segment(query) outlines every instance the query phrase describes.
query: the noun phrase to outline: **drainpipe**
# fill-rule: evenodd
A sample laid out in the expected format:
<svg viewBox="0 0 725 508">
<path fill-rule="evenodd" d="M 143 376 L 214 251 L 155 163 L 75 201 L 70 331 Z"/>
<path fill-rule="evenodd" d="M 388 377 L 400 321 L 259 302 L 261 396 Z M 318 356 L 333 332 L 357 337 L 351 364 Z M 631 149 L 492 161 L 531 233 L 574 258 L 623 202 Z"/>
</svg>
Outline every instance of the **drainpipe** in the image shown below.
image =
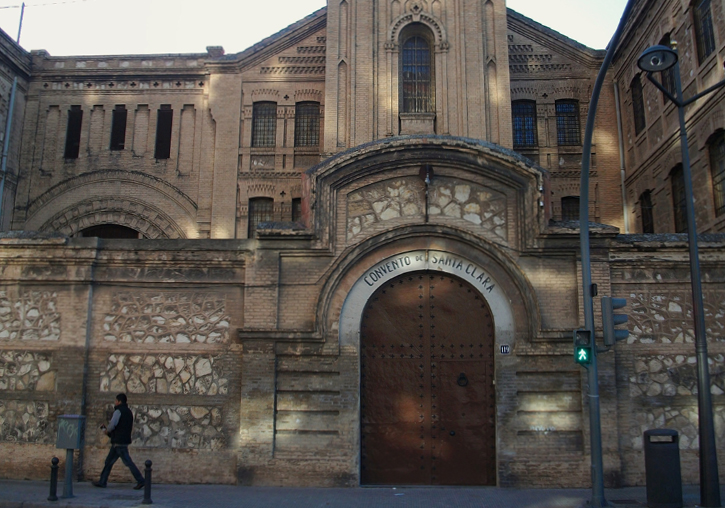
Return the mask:
<svg viewBox="0 0 725 508">
<path fill-rule="evenodd" d="M 0 183 L 0 231 L 3 230 L 2 224 L 3 224 L 4 189 L 7 176 L 7 162 L 8 158 L 14 109 L 17 86 L 17 76 L 15 76 L 13 82 L 7 116 L 5 130 L 5 135 L 2 155 Z"/>
<path fill-rule="evenodd" d="M 622 122 L 620 98 L 618 84 L 615 80 L 614 83 L 615 105 L 616 111 L 619 149 L 620 163 L 620 169 L 621 187 L 624 225 L 625 235 L 630 233 L 628 208 L 627 203 L 625 183 L 625 165 L 624 146 Z"/>
</svg>

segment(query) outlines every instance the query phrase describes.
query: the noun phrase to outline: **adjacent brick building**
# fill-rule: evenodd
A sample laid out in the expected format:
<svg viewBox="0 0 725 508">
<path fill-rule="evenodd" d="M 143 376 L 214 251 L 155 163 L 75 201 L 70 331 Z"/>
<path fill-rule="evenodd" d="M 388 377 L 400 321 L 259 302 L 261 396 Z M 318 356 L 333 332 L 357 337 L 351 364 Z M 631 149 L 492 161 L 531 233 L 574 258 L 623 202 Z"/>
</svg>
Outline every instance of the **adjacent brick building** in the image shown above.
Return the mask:
<svg viewBox="0 0 725 508">
<path fill-rule="evenodd" d="M 506 8 L 504 1 L 330 0 L 327 6 L 241 53 L 228 55 L 218 46 L 199 54 L 58 57 L 41 50 L 25 53 L 7 40 L 2 61 L 16 60 L 22 87 L 16 164 L 7 179 L 14 205 L 0 242 L 0 448 L 2 477 L 43 477 L 52 454 L 58 414 L 85 414 L 88 425 L 78 473 L 92 477 L 100 471 L 107 443 L 94 429 L 107 418 L 115 392 L 125 391 L 135 412 L 134 457 L 152 459 L 160 481 L 222 482 L 255 485 L 463 484 L 513 486 L 586 486 L 589 482 L 589 436 L 586 377 L 572 359 L 572 331 L 583 323 L 578 233 L 579 187 L 583 131 L 593 82 L 605 56 Z M 678 233 L 665 172 L 676 165 L 678 139 L 671 106 L 646 82 L 642 94 L 629 92 L 640 51 L 675 33 L 684 61 L 696 51 L 693 24 L 711 20 L 707 54 L 682 73 L 689 94 L 723 78 L 723 3 L 643 2 L 630 23 L 601 98 L 594 138 L 591 179 L 592 269 L 600 294 L 629 298 L 630 338 L 600 359 L 605 477 L 609 486 L 643 483 L 642 431 L 662 426 L 680 430 L 685 482 L 697 481 L 697 408 L 686 236 Z M 700 231 L 717 234 L 721 185 L 718 174 L 722 91 L 689 109 Z M 724 236 L 704 235 L 701 247 L 717 436 L 725 438 Z M 642 227 L 642 193 L 649 193 L 652 230 Z M 632 100 L 646 98 L 649 109 L 633 109 Z"/>
</svg>

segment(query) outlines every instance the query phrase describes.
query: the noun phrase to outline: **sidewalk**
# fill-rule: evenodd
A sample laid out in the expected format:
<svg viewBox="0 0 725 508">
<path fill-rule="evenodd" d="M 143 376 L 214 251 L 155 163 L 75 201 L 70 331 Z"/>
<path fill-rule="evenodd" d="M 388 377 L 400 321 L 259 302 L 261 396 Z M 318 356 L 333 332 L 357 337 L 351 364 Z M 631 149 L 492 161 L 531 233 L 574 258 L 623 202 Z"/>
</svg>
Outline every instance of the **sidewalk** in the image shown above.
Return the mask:
<svg viewBox="0 0 725 508">
<path fill-rule="evenodd" d="M 290 506 L 296 508 L 369 508 L 373 507 L 408 508 L 583 508 L 587 506 L 592 492 L 587 489 L 513 489 L 492 487 L 472 488 L 446 487 L 408 488 L 308 488 L 243 487 L 224 485 L 177 485 L 161 484 L 153 486 L 151 497 L 154 506 L 162 508 L 277 508 Z M 94 488 L 90 482 L 73 483 L 74 498 L 48 502 L 49 482 L 0 480 L 0 508 L 80 507 L 89 508 L 122 508 L 142 506 L 143 491 L 134 491 L 131 484 L 111 483 L 107 489 Z M 646 506 L 646 491 L 643 486 L 619 489 L 607 489 L 605 496 L 613 508 L 641 508 Z M 685 507 L 694 507 L 699 499 L 699 488 L 695 486 L 683 487 Z M 58 489 L 58 497 L 62 496 L 63 486 L 61 482 Z"/>
</svg>

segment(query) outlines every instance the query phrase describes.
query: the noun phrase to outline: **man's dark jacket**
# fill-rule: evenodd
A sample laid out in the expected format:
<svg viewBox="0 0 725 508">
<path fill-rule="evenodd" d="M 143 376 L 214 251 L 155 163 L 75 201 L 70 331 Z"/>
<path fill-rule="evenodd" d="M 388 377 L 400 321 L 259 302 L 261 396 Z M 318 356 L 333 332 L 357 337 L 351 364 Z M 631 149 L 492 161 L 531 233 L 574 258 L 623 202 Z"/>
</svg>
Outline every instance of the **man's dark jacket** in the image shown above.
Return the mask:
<svg viewBox="0 0 725 508">
<path fill-rule="evenodd" d="M 132 441 L 131 437 L 133 422 L 133 415 L 127 404 L 118 404 L 115 409 L 120 412 L 120 418 L 118 424 L 110 434 L 111 442 L 114 445 L 129 445 Z"/>
</svg>

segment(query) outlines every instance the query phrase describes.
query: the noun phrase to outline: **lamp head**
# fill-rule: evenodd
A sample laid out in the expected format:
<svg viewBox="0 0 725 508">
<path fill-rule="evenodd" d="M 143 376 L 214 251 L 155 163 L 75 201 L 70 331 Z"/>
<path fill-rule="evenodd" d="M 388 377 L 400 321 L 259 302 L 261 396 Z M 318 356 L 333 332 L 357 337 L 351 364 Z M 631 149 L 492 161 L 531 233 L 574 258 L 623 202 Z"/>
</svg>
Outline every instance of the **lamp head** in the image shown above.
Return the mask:
<svg viewBox="0 0 725 508">
<path fill-rule="evenodd" d="M 645 72 L 661 72 L 671 68 L 678 62 L 678 56 L 676 51 L 664 45 L 656 45 L 645 50 L 640 56 L 637 62 L 638 67 Z"/>
</svg>

